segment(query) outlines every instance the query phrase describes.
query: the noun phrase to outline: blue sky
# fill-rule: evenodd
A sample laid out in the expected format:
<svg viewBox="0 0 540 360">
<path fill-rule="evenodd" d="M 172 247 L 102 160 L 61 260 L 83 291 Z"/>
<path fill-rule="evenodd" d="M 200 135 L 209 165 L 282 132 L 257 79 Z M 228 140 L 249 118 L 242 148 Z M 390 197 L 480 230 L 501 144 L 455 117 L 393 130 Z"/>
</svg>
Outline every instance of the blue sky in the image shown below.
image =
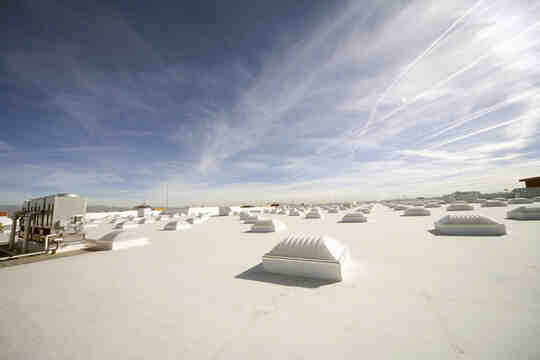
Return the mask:
<svg viewBox="0 0 540 360">
<path fill-rule="evenodd" d="M 24 1 L 8 1 L 0 13 L 0 161 L 0 203 L 19 203 L 26 198 L 57 192 L 74 192 L 88 197 L 93 204 L 131 205 L 145 200 L 155 205 L 162 204 L 167 183 L 170 205 L 209 204 L 246 201 L 377 199 L 398 196 L 438 195 L 459 190 L 495 191 L 519 186 L 517 179 L 540 174 L 540 1 L 209 1 L 117 2 Z"/>
</svg>

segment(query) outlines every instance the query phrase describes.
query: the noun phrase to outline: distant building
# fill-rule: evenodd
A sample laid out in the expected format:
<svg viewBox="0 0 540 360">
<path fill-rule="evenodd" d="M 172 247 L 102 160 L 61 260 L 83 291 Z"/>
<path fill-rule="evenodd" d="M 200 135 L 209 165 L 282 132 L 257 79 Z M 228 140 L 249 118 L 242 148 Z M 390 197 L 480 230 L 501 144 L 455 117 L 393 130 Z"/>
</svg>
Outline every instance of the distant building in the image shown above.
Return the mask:
<svg viewBox="0 0 540 360">
<path fill-rule="evenodd" d="M 540 196 L 540 176 L 538 177 L 533 177 L 520 179 L 519 181 L 525 183 L 525 188 L 516 188 L 512 190 L 512 194 L 516 197 L 532 198 L 533 197 Z"/>
<path fill-rule="evenodd" d="M 522 182 L 526 182 L 525 183 L 526 188 L 540 188 L 540 176 L 536 177 L 533 177 L 521 179 L 518 181 Z"/>
</svg>

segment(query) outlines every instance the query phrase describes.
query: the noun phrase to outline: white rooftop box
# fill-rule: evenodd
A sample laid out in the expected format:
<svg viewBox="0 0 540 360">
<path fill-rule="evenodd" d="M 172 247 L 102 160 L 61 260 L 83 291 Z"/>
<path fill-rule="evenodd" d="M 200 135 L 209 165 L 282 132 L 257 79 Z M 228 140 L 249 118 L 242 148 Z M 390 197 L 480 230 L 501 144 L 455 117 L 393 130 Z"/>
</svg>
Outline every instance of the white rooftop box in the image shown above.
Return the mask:
<svg viewBox="0 0 540 360">
<path fill-rule="evenodd" d="M 511 219 L 522 220 L 540 220 L 540 207 L 526 206 L 522 206 L 507 212 L 507 217 Z"/>
<path fill-rule="evenodd" d="M 446 215 L 435 223 L 435 228 L 440 234 L 449 235 L 502 235 L 506 234 L 506 229 L 505 225 L 485 216 L 479 215 Z"/>
<path fill-rule="evenodd" d="M 412 207 L 414 208 L 409 208 L 405 210 L 403 215 L 406 216 L 427 216 L 431 215 L 431 212 L 428 210 L 422 207 Z"/>
<path fill-rule="evenodd" d="M 116 230 L 105 235 L 99 239 L 95 243 L 95 250 L 114 250 L 123 249 L 131 247 L 142 246 L 147 245 L 149 242 L 148 238 L 134 232 L 127 232 Z"/>
<path fill-rule="evenodd" d="M 169 221 L 164 227 L 163 230 L 170 231 L 179 231 L 191 228 L 193 226 L 186 221 L 180 220 Z"/>
<path fill-rule="evenodd" d="M 274 219 L 265 219 L 257 221 L 255 224 L 254 223 L 250 231 L 252 232 L 259 233 L 286 231 L 287 230 L 287 226 L 285 224 L 278 220 Z"/>
<path fill-rule="evenodd" d="M 367 221 L 367 219 L 365 215 L 363 213 L 359 212 L 353 212 L 355 213 L 350 213 L 345 215 L 342 219 L 341 222 L 346 223 L 363 223 Z"/>
<path fill-rule="evenodd" d="M 286 275 L 340 281 L 342 280 L 342 269 L 346 262 L 348 257 L 347 249 L 341 244 L 329 236 L 290 235 L 278 244 L 269 252 L 263 256 L 263 267 L 266 272 L 276 273 Z"/>
</svg>

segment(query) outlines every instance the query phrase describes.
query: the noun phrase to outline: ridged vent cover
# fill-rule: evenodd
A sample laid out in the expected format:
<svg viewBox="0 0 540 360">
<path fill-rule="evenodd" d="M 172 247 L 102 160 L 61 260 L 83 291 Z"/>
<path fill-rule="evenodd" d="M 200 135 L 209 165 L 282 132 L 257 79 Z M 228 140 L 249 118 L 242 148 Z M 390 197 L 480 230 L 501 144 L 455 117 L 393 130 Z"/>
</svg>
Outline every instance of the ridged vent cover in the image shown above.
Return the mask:
<svg viewBox="0 0 540 360">
<path fill-rule="evenodd" d="M 528 204 L 533 203 L 533 200 L 525 198 L 513 198 L 515 199 L 510 199 L 508 203 L 511 204 Z"/>
<path fill-rule="evenodd" d="M 103 236 L 96 241 L 96 248 L 103 250 L 114 250 L 127 248 L 137 246 L 142 246 L 148 244 L 149 242 L 148 238 L 134 232 L 126 232 L 118 230 L 115 230 Z"/>
<path fill-rule="evenodd" d="M 328 236 L 298 235 L 290 235 L 274 247 L 266 256 L 309 259 L 339 262 L 345 251 L 345 247 L 334 239 Z"/>
<path fill-rule="evenodd" d="M 187 229 L 192 227 L 192 225 L 182 220 L 174 220 L 176 221 L 171 221 L 166 224 L 162 230 L 175 231 Z"/>
<path fill-rule="evenodd" d="M 492 219 L 485 216 L 479 215 L 446 215 L 437 222 L 438 224 L 445 225 L 459 225 L 480 224 L 499 224 L 498 222 Z"/>
<path fill-rule="evenodd" d="M 452 204 L 447 207 L 447 211 L 461 211 L 474 210 L 474 207 L 471 205 L 463 203 L 455 203 L 453 204 Z"/>
<path fill-rule="evenodd" d="M 422 207 L 412 207 L 414 208 L 409 208 L 405 210 L 404 215 L 407 216 L 427 216 L 431 215 L 431 212 L 428 210 Z"/>
<path fill-rule="evenodd" d="M 367 220 L 366 216 L 363 213 L 359 212 L 353 212 L 355 213 L 350 213 L 345 215 L 342 219 L 342 222 L 366 222 Z"/>
<path fill-rule="evenodd" d="M 489 200 L 484 202 L 483 202 L 481 206 L 484 207 L 506 207 L 507 205 L 507 203 L 503 201 L 493 200 Z"/>
<path fill-rule="evenodd" d="M 286 230 L 286 226 L 281 221 L 274 219 L 265 219 L 257 221 L 253 226 L 252 225 L 251 232 L 270 232 L 281 231 Z"/>
</svg>

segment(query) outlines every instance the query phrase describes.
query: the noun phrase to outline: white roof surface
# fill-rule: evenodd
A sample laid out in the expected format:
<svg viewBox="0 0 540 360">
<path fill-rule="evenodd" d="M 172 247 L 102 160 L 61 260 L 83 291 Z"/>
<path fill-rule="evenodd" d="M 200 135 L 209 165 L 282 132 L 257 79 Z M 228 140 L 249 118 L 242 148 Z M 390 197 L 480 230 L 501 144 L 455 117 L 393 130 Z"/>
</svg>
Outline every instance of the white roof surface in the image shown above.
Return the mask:
<svg viewBox="0 0 540 360">
<path fill-rule="evenodd" d="M 339 225 L 340 214 L 328 214 L 325 220 L 308 223 L 301 218 L 276 216 L 294 233 L 327 234 L 349 248 L 352 260 L 342 282 L 327 284 L 315 280 L 293 279 L 260 271 L 261 257 L 284 238 L 281 233 L 255 234 L 245 233 L 250 227 L 231 217 L 216 217 L 184 233 L 159 231 L 159 224 L 145 224 L 134 230 L 149 237 L 151 245 L 112 252 L 96 252 L 0 269 L 1 294 L 0 301 L 2 356 L 6 359 L 274 359 L 278 358 L 343 359 L 528 359 L 540 358 L 540 221 L 517 221 L 505 219 L 506 211 L 516 207 L 476 209 L 473 213 L 483 214 L 507 225 L 508 234 L 499 237 L 439 236 L 432 234 L 433 222 L 448 214 L 444 208 L 434 208 L 430 217 L 405 218 L 391 209 L 376 204 L 369 217 L 376 220 L 354 227 Z M 91 239 L 111 231 L 112 224 L 102 224 L 88 233 Z"/>
</svg>

